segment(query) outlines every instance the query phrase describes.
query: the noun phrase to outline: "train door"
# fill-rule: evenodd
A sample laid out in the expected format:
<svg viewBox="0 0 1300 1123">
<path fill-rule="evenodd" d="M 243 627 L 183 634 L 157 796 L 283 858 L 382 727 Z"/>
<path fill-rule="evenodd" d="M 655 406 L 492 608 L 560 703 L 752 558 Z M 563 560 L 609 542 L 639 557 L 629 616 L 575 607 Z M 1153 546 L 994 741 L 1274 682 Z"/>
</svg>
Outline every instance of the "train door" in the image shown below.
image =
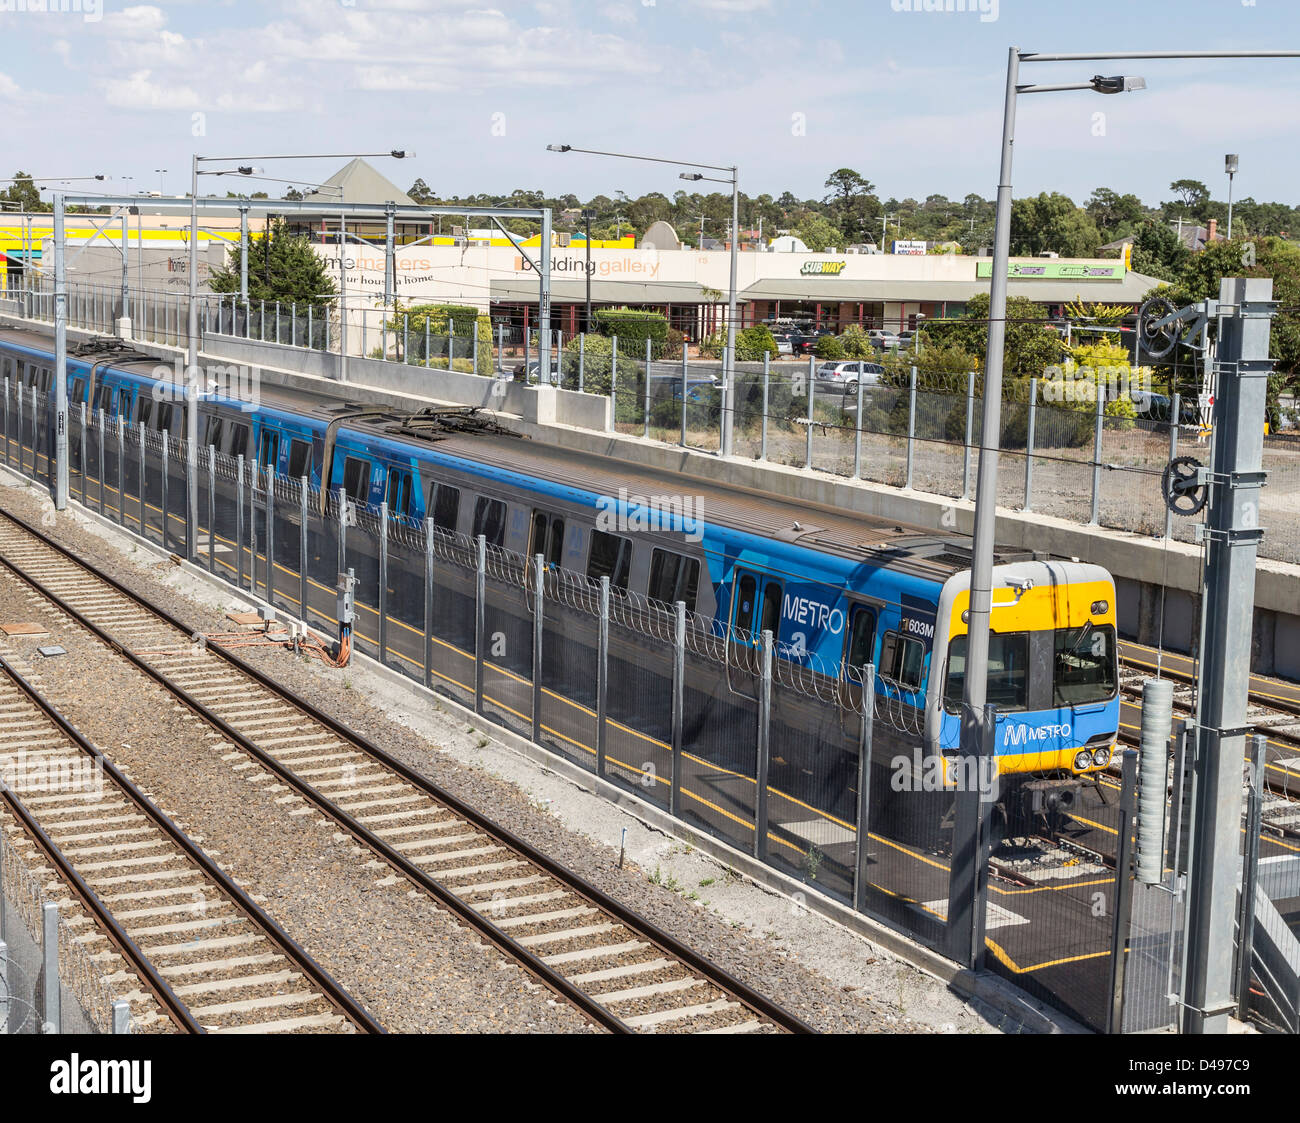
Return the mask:
<svg viewBox="0 0 1300 1123">
<path fill-rule="evenodd" d="M 761 639 L 763 630 L 772 631 L 775 646 L 779 633 L 783 587 L 782 582 L 758 571 L 737 567 L 733 579 L 727 646 L 728 681 L 731 689 L 748 697 L 756 696 L 757 675 L 761 672 Z"/>
<path fill-rule="evenodd" d="M 840 707 L 840 719 L 845 732 L 855 736 L 858 731 L 858 715 L 862 708 L 862 667 L 876 663 L 876 642 L 878 615 L 878 606 L 874 604 L 853 603 L 849 610 L 849 624 L 846 634 L 841 676 L 844 686 L 844 705 Z"/>
<path fill-rule="evenodd" d="M 269 468 L 273 473 L 278 469 L 279 449 L 279 433 L 263 425 L 261 435 L 261 442 L 259 463 L 263 473 Z"/>
<path fill-rule="evenodd" d="M 390 465 L 388 471 L 386 497 L 389 516 L 395 519 L 408 520 L 412 514 L 412 479 L 410 469 Z"/>
</svg>

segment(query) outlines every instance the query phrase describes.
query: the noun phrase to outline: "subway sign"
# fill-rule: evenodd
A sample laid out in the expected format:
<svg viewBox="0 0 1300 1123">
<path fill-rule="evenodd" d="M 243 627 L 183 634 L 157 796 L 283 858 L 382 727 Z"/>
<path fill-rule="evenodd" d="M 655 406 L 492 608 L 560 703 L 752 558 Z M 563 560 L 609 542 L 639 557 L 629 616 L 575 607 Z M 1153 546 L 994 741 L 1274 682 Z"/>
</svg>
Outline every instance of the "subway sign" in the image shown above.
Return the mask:
<svg viewBox="0 0 1300 1123">
<path fill-rule="evenodd" d="M 838 276 L 846 266 L 846 261 L 805 261 L 801 267 L 800 274 L 806 275 Z"/>
</svg>

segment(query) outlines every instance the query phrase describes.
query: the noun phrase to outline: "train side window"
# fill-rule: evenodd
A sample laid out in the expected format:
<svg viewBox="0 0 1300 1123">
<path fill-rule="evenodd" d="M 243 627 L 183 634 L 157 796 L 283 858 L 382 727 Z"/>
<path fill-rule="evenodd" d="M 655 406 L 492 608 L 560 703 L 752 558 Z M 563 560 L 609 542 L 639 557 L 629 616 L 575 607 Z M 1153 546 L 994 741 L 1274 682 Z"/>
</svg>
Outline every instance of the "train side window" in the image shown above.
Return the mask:
<svg viewBox="0 0 1300 1123">
<path fill-rule="evenodd" d="M 757 577 L 747 572 L 742 574 L 736 584 L 736 600 L 735 627 L 740 630 L 752 634 L 757 617 Z"/>
<path fill-rule="evenodd" d="M 264 428 L 261 435 L 260 463 L 263 468 L 270 467 L 274 469 L 278 463 L 279 433 Z"/>
<path fill-rule="evenodd" d="M 449 533 L 455 533 L 458 524 L 460 495 L 459 489 L 445 484 L 430 483 L 430 500 L 426 508 L 431 514 L 435 527 Z"/>
<path fill-rule="evenodd" d="M 223 420 L 220 416 L 210 415 L 207 420 L 207 425 L 204 445 L 214 447 L 218 452 L 222 451 Z"/>
<path fill-rule="evenodd" d="M 529 550 L 529 557 L 541 553 L 548 565 L 558 566 L 562 557 L 565 522 L 561 516 L 553 515 L 534 509 Z"/>
<path fill-rule="evenodd" d="M 923 670 L 924 648 L 919 640 L 903 636 L 894 631 L 888 631 L 883 636 L 880 669 L 881 676 L 907 689 L 913 690 L 920 687 Z"/>
<path fill-rule="evenodd" d="M 393 517 L 409 517 L 411 513 L 411 474 L 409 470 L 396 467 L 389 467 L 386 497 L 389 515 Z"/>
<path fill-rule="evenodd" d="M 154 402 L 152 396 L 141 396 L 138 400 L 136 421 L 138 425 L 144 426 L 148 426 L 151 420 Z"/>
<path fill-rule="evenodd" d="M 234 457 L 243 456 L 248 457 L 250 437 L 250 427 L 246 424 L 233 424 L 231 428 L 231 440 L 230 455 Z"/>
<path fill-rule="evenodd" d="M 35 383 L 37 368 L 34 363 L 26 363 L 24 366 L 23 383 L 26 388 L 31 388 Z"/>
<path fill-rule="evenodd" d="M 688 611 L 695 611 L 698 587 L 699 563 L 697 559 L 686 557 L 667 550 L 655 549 L 652 554 L 648 593 L 649 598 L 668 603 L 685 602 Z"/>
<path fill-rule="evenodd" d="M 111 414 L 114 392 L 113 386 L 105 384 L 101 384 L 98 391 L 98 399 L 97 410 L 101 410 L 106 414 Z"/>
<path fill-rule="evenodd" d="M 588 563 L 586 573 L 588 578 L 597 584 L 602 576 L 608 576 L 612 588 L 624 591 L 628 589 L 632 551 L 632 543 L 630 539 L 597 530 L 592 530 Z"/>
<path fill-rule="evenodd" d="M 160 402 L 154 418 L 154 427 L 157 431 L 170 433 L 173 421 L 174 405 L 168 402 Z"/>
<path fill-rule="evenodd" d="M 292 439 L 290 443 L 289 464 L 288 470 L 290 478 L 297 479 L 310 475 L 311 461 L 311 446 L 309 442 L 296 439 Z"/>
<path fill-rule="evenodd" d="M 506 503 L 480 495 L 476 502 L 472 533 L 474 537 L 482 534 L 489 544 L 499 547 L 503 545 L 506 520 Z"/>
<path fill-rule="evenodd" d="M 52 370 L 48 367 L 43 367 L 40 372 L 40 377 L 39 388 L 42 393 L 47 393 L 50 389 L 52 381 Z"/>
<path fill-rule="evenodd" d="M 85 388 L 85 380 L 81 378 L 74 379 L 72 392 L 70 398 L 70 402 L 75 403 L 79 403 L 84 400 Z"/>
<path fill-rule="evenodd" d="M 876 615 L 873 609 L 859 605 L 854 607 L 850 632 L 847 640 L 845 662 L 848 667 L 857 670 L 874 661 L 874 647 L 876 620 Z"/>
<path fill-rule="evenodd" d="M 131 413 L 132 391 L 126 387 L 119 388 L 118 399 L 118 409 L 117 416 L 120 418 L 129 418 Z"/>
<path fill-rule="evenodd" d="M 369 497 L 369 487 L 370 465 L 368 461 L 352 457 L 346 457 L 344 468 L 344 489 L 348 497 L 354 502 L 360 503 L 367 502 Z"/>
<path fill-rule="evenodd" d="M 11 377 L 13 360 L 8 356 L 0 356 L 0 380 L 6 380 Z"/>
</svg>

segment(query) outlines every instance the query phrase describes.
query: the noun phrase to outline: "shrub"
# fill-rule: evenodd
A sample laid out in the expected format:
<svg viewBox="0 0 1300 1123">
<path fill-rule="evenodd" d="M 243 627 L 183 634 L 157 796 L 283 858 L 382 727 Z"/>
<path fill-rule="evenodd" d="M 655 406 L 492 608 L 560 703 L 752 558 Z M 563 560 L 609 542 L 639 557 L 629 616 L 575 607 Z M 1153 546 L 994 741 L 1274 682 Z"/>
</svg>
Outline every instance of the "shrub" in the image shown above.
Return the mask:
<svg viewBox="0 0 1300 1123">
<path fill-rule="evenodd" d="M 652 356 L 661 357 L 669 336 L 669 329 L 666 317 L 662 313 L 624 308 L 614 309 L 601 309 L 593 312 L 594 325 L 601 336 L 618 336 L 620 351 L 643 357 L 647 339 L 651 342 Z"/>
<path fill-rule="evenodd" d="M 582 347 L 583 391 L 598 394 L 609 394 L 611 389 L 612 341 L 601 335 L 587 335 Z M 628 386 L 641 385 L 642 364 L 624 353 L 622 341 L 620 337 L 618 367 L 620 408 L 624 398 L 632 399 Z M 573 337 L 564 347 L 560 357 L 561 387 L 568 389 L 577 389 L 579 368 L 579 339 Z"/>
<path fill-rule="evenodd" d="M 778 350 L 777 344 L 769 328 L 765 325 L 758 325 L 741 331 L 736 334 L 735 345 L 737 361 L 762 361 L 765 353 L 775 356 Z"/>
<path fill-rule="evenodd" d="M 860 325 L 853 324 L 848 326 L 839 338 L 844 350 L 845 357 L 855 359 L 869 359 L 875 356 L 868 334 Z"/>
<path fill-rule="evenodd" d="M 700 348 L 701 357 L 719 359 L 723 357 L 726 344 L 726 331 L 718 331 L 704 338 L 701 343 Z"/>
<path fill-rule="evenodd" d="M 827 360 L 841 360 L 847 357 L 846 347 L 838 337 L 831 335 L 826 335 L 818 338 L 814 347 L 814 354 L 819 358 Z"/>
</svg>

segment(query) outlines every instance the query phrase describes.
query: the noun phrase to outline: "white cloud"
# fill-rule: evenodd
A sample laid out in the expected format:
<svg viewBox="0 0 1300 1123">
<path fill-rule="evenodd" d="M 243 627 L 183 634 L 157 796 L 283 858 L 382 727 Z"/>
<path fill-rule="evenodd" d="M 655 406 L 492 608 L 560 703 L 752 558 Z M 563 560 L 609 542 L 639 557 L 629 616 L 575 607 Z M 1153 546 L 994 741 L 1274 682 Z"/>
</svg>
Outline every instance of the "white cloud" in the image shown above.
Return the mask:
<svg viewBox="0 0 1300 1123">
<path fill-rule="evenodd" d="M 770 10 L 771 6 L 771 0 L 693 0 L 694 5 L 708 11 L 721 14 L 742 14 Z"/>
<path fill-rule="evenodd" d="M 22 91 L 18 84 L 10 77 L 2 72 L 0 72 L 0 99 L 16 101 L 20 99 Z"/>
<path fill-rule="evenodd" d="M 196 92 L 188 86 L 170 86 L 162 82 L 153 82 L 150 70 L 139 70 L 122 79 L 109 80 L 104 86 L 107 104 L 116 108 L 131 110 L 156 109 L 192 109 L 200 106 L 200 99 Z"/>
</svg>

